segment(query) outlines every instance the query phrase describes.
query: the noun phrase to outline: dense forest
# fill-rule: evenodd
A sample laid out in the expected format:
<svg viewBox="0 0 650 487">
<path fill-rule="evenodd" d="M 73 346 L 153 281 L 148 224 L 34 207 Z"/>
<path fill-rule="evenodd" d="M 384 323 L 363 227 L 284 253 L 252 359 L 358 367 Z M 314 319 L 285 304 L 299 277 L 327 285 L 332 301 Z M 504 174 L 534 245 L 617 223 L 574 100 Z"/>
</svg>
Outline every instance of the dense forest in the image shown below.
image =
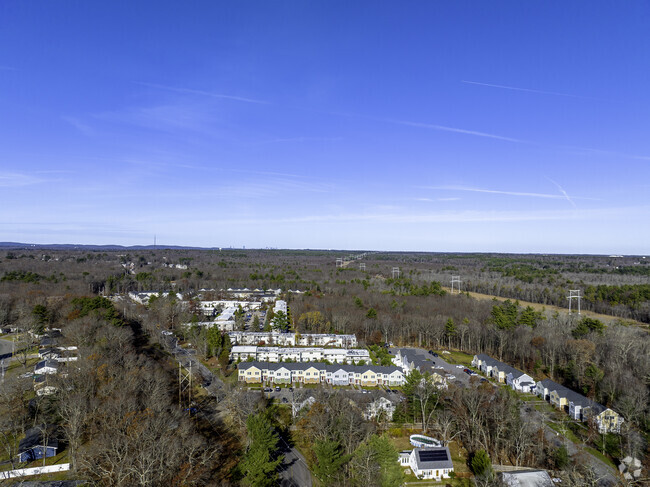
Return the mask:
<svg viewBox="0 0 650 487">
<path fill-rule="evenodd" d="M 199 320 L 193 300 L 226 298 L 228 288 L 279 289 L 289 305 L 291 326 L 298 332 L 355 334 L 362 346 L 394 345 L 485 353 L 525 371 L 537 379 L 549 377 L 623 414 L 626 426 L 612 450 L 646 456 L 650 423 L 650 334 L 650 266 L 644 257 L 398 253 L 367 253 L 363 255 L 326 251 L 134 249 L 114 250 L 35 250 L 19 248 L 0 252 L 0 328 L 28 329 L 35 337 L 50 328 L 60 328 L 66 339 L 79 347 L 79 367 L 71 367 L 59 394 L 36 399 L 24 393 L 31 385 L 18 376 L 4 384 L 0 398 L 2 441 L 8 459 L 13 458 L 17 437 L 33 424 L 59 424 L 76 475 L 99 485 L 264 485 L 264 479 L 276 482 L 279 441 L 296 441 L 320 485 L 399 485 L 402 479 L 388 435 L 399 423 L 417 423 L 448 440 L 456 439 L 471 458 L 485 454 L 497 462 L 553 468 L 567 468 L 563 456 L 520 419 L 517 399 L 503 391 L 485 387 L 423 392 L 421 378 L 411 377 L 393 422 L 364 420 L 360 410 L 346 407 L 346 394 L 318 392 L 310 410 L 297 416 L 237 387 L 227 356 L 228 340 L 200 330 L 188 331 L 180 325 Z M 178 394 L 178 374 L 159 336 L 166 329 L 193 343 L 202 360 L 225 380 L 221 398 L 190 419 Z M 133 303 L 125 295 L 131 291 L 181 292 L 184 299 L 155 299 L 147 308 Z M 583 310 L 610 316 L 568 314 L 568 290 L 581 290 Z M 20 339 L 24 368 L 33 345 L 25 332 Z M 460 276 L 462 293 L 450 293 L 451 276 Z M 158 453 L 134 455 L 135 450 Z M 263 466 L 253 458 L 267 458 Z M 498 425 L 491 417 L 504 418 Z"/>
</svg>

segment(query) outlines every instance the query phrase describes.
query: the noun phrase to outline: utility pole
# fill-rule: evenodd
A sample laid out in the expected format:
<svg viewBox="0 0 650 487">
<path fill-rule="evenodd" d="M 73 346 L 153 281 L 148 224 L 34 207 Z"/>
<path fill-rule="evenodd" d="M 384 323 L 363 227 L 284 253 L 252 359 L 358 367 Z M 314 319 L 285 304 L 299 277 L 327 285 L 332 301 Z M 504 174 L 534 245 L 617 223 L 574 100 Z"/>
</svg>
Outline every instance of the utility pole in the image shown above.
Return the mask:
<svg viewBox="0 0 650 487">
<path fill-rule="evenodd" d="M 451 283 L 451 294 L 453 294 L 454 290 L 454 284 L 457 283 L 458 285 L 458 292 L 460 295 L 461 291 L 461 281 L 460 276 L 452 276 Z"/>
<path fill-rule="evenodd" d="M 581 291 L 579 290 L 569 290 L 570 295 L 566 298 L 569 300 L 569 313 L 571 313 L 572 307 L 572 303 L 573 299 L 577 299 L 578 303 L 578 315 L 582 314 L 581 313 L 581 309 L 580 305 L 581 301 Z"/>
</svg>

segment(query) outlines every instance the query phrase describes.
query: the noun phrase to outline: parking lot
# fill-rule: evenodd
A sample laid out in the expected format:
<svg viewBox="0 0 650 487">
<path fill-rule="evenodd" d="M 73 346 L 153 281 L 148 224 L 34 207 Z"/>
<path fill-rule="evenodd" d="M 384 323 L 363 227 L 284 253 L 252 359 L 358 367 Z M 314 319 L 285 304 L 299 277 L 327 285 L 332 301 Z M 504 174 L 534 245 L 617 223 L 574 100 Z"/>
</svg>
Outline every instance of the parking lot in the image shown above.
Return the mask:
<svg viewBox="0 0 650 487">
<path fill-rule="evenodd" d="M 409 358 L 429 364 L 428 372 L 435 372 L 446 378 L 449 383 L 466 386 L 470 384 L 470 375 L 464 372 L 465 366 L 452 364 L 448 363 L 444 358 L 444 352 L 435 356 L 429 353 L 429 351 L 423 349 L 410 347 L 403 347 L 401 348 L 390 348 L 389 353 L 394 357 L 399 349 L 405 352 Z"/>
</svg>

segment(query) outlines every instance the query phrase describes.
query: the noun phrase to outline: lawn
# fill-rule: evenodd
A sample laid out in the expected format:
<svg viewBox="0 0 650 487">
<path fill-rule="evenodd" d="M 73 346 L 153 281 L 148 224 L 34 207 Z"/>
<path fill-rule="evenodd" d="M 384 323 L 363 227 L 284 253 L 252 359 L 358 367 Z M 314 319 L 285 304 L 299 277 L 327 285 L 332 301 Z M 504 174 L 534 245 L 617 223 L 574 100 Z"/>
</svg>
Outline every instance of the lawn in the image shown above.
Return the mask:
<svg viewBox="0 0 650 487">
<path fill-rule="evenodd" d="M 591 447 L 585 447 L 585 450 L 600 460 L 607 465 L 614 469 L 618 468 L 617 467 L 610 458 L 604 455 L 599 451 Z"/>
<path fill-rule="evenodd" d="M 545 402 L 543 403 L 538 403 L 534 404 L 535 409 L 541 412 L 551 414 L 556 412 L 556 410 L 549 404 Z"/>
<path fill-rule="evenodd" d="M 571 441 L 580 445 L 581 441 L 569 428 L 568 425 L 565 426 L 550 422 L 546 423 L 549 427 L 561 435 L 565 437 Z"/>
<path fill-rule="evenodd" d="M 12 375 L 17 375 L 25 373 L 33 373 L 33 367 L 39 362 L 39 358 L 29 358 L 26 363 L 26 368 L 17 360 L 11 362 L 6 371 L 7 376 Z"/>
<path fill-rule="evenodd" d="M 457 442 L 453 441 L 448 445 L 454 466 L 454 471 L 459 474 L 468 473 L 470 472 L 467 466 L 467 453 Z M 414 448 L 411 444 L 409 438 L 411 434 L 415 434 L 418 432 L 413 432 L 407 429 L 404 434 L 396 437 L 389 437 L 392 443 L 398 451 L 412 450 Z M 395 429 L 391 429 L 390 432 L 395 432 Z"/>
<path fill-rule="evenodd" d="M 449 353 L 442 353 L 442 351 L 436 351 L 442 359 L 451 364 L 458 364 L 463 365 L 466 367 L 470 367 L 474 356 L 466 353 L 454 350 L 449 350 Z M 432 359 L 435 360 L 435 357 Z"/>
</svg>

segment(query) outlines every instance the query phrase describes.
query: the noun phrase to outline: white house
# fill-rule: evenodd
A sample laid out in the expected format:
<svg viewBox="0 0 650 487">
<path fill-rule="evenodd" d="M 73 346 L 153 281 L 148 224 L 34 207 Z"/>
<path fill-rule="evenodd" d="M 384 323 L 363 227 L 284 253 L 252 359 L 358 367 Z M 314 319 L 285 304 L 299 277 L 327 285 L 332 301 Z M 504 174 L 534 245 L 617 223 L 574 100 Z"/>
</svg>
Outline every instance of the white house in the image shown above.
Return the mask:
<svg viewBox="0 0 650 487">
<path fill-rule="evenodd" d="M 357 339 L 355 335 L 345 334 L 302 334 L 298 336 L 297 344 L 300 346 L 316 346 L 329 347 L 352 348 L 357 346 Z"/>
<path fill-rule="evenodd" d="M 531 393 L 535 386 L 535 382 L 533 378 L 519 370 L 513 368 L 513 369 L 506 374 L 506 383 L 512 387 L 515 390 L 526 393 Z"/>
<path fill-rule="evenodd" d="M 257 351 L 258 347 L 254 346 L 234 346 L 231 348 L 230 359 L 234 361 L 239 360 L 246 360 L 250 358 L 256 359 L 257 355 Z"/>
<path fill-rule="evenodd" d="M 378 417 L 382 414 L 385 419 L 391 421 L 396 408 L 396 406 L 393 402 L 388 399 L 384 397 L 380 397 L 368 405 L 366 410 L 363 416 L 368 420 Z"/>
<path fill-rule="evenodd" d="M 342 367 L 339 368 L 333 365 L 326 373 L 326 381 L 333 385 L 343 386 L 347 386 L 354 382 L 354 372 L 351 372 Z"/>
<path fill-rule="evenodd" d="M 370 361 L 369 351 L 366 349 L 348 349 L 344 350 L 316 348 L 303 348 L 261 347 L 240 345 L 232 346 L 230 357 L 233 361 L 251 358 L 259 361 L 278 362 L 282 361 L 311 362 L 326 360 L 337 363 L 357 363 Z"/>
<path fill-rule="evenodd" d="M 274 314 L 280 312 L 280 311 L 284 313 L 286 316 L 287 312 L 287 305 L 286 301 L 282 300 L 277 300 L 275 303 L 273 310 Z"/>
<path fill-rule="evenodd" d="M 228 333 L 232 344 L 239 345 L 256 345 L 263 343 L 268 346 L 272 346 L 274 345 L 286 347 L 294 347 L 296 344 L 296 335 L 293 333 L 271 332 L 251 332 L 233 331 Z"/>
<path fill-rule="evenodd" d="M 440 481 L 446 478 L 450 478 L 450 473 L 454 471 L 453 463 L 451 457 L 448 447 L 433 447 L 429 448 L 416 448 L 410 451 L 404 451 L 400 453 L 399 460 L 401 466 L 410 467 L 414 475 L 420 479 L 433 479 Z"/>
<path fill-rule="evenodd" d="M 38 362 L 34 369 L 34 373 L 38 375 L 43 374 L 56 374 L 58 371 L 58 362 L 51 360 L 45 360 Z"/>
</svg>

